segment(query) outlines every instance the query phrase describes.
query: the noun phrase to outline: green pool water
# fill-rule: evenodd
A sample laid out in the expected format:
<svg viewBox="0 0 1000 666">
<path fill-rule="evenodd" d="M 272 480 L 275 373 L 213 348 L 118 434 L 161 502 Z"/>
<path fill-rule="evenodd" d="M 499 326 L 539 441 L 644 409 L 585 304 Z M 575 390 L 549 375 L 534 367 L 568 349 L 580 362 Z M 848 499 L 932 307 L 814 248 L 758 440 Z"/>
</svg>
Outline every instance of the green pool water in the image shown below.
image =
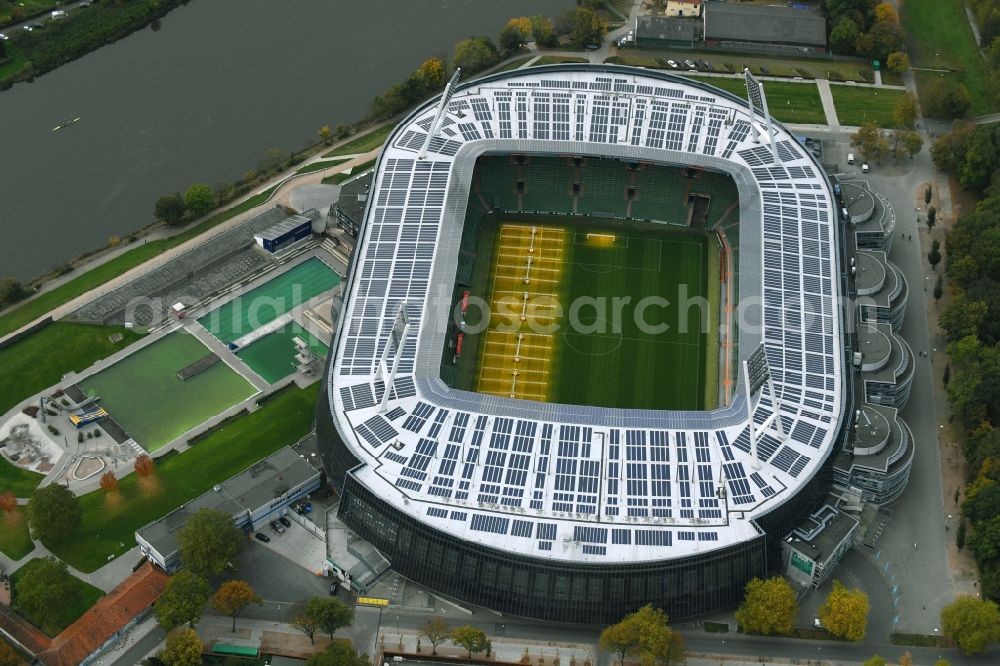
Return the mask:
<svg viewBox="0 0 1000 666">
<path fill-rule="evenodd" d="M 80 383 L 81 389 L 89 395 L 101 395 L 101 403 L 116 421 L 147 451 L 153 452 L 189 430 L 254 394 L 256 390 L 249 382 L 222 361 L 197 375 L 182 381 L 177 376 L 178 371 L 208 354 L 208 348 L 193 336 L 183 331 L 170 334 Z"/>
<path fill-rule="evenodd" d="M 237 355 L 255 372 L 268 382 L 273 384 L 295 372 L 294 359 L 296 352 L 293 338 L 298 337 L 308 343 L 311 350 L 318 355 L 326 356 L 328 352 L 327 346 L 298 324 L 293 321 L 291 324 L 264 336 L 239 351 Z"/>
<path fill-rule="evenodd" d="M 271 322 L 314 297 L 337 286 L 341 280 L 335 272 L 318 258 L 313 257 L 254 289 L 215 309 L 198 319 L 199 323 L 226 345 Z"/>
</svg>

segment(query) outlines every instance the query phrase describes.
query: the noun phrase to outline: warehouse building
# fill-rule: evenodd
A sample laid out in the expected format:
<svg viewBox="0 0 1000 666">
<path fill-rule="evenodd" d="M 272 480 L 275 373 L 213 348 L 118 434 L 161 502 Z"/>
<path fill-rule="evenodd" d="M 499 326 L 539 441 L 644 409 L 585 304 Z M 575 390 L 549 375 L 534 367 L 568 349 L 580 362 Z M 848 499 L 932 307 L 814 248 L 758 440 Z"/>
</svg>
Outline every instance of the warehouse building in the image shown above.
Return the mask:
<svg viewBox="0 0 1000 666">
<path fill-rule="evenodd" d="M 777 53 L 794 53 L 821 54 L 826 52 L 826 19 L 816 10 L 782 7 L 711 2 L 706 4 L 703 14 L 705 46 Z"/>
</svg>

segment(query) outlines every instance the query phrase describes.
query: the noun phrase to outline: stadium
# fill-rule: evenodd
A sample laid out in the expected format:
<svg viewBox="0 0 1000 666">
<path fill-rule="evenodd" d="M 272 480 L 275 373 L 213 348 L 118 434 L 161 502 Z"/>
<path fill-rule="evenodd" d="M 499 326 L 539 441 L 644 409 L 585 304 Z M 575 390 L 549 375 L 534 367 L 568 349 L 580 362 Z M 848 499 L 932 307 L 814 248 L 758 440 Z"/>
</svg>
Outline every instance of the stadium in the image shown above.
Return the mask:
<svg viewBox="0 0 1000 666">
<path fill-rule="evenodd" d="M 420 107 L 394 129 L 377 163 L 339 314 L 340 322 L 316 412 L 320 453 L 330 481 L 342 493 L 338 518 L 385 556 L 397 572 L 446 596 L 513 615 L 564 622 L 608 623 L 648 602 L 662 606 L 675 621 L 739 604 L 746 581 L 779 569 L 781 541 L 827 492 L 831 458 L 843 422 L 845 377 L 836 207 L 824 170 L 785 128 L 770 122 L 756 82 L 748 80 L 753 105 L 703 83 L 664 73 L 611 65 L 558 65 L 501 73 L 458 85 Z"/>
</svg>

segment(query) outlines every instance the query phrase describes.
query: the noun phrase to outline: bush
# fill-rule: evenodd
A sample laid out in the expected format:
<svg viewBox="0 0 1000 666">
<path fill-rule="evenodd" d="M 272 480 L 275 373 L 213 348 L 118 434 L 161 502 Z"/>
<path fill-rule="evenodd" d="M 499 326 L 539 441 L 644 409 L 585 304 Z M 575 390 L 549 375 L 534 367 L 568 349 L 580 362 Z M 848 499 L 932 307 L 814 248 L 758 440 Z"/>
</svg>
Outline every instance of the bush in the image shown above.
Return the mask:
<svg viewBox="0 0 1000 666">
<path fill-rule="evenodd" d="M 965 543 L 966 531 L 966 522 L 964 519 L 960 521 L 959 526 L 956 533 L 956 544 L 958 549 L 960 550 L 964 547 Z"/>
<path fill-rule="evenodd" d="M 47 428 L 50 433 L 54 436 L 58 436 L 60 435 L 60 431 L 54 426 L 50 424 L 47 424 Z"/>
</svg>

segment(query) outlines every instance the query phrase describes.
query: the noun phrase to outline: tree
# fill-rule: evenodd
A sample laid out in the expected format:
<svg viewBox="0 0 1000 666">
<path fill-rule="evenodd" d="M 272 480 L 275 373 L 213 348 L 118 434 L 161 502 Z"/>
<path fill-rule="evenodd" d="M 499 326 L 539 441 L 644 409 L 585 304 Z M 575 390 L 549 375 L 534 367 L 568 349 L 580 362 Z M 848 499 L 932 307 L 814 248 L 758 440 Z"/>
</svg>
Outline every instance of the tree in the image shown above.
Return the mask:
<svg viewBox="0 0 1000 666">
<path fill-rule="evenodd" d="M 836 579 L 833 584 L 833 588 L 819 610 L 819 617 L 824 627 L 828 629 L 832 635 L 856 642 L 861 640 L 865 637 L 869 607 L 868 595 L 859 589 L 848 589 Z"/>
<path fill-rule="evenodd" d="M 216 204 L 215 193 L 209 185 L 204 183 L 197 183 L 188 188 L 184 196 L 184 200 L 186 207 L 193 217 L 199 217 L 205 214 L 214 208 Z"/>
<path fill-rule="evenodd" d="M 893 112 L 893 119 L 898 126 L 908 129 L 912 129 L 915 125 L 915 123 L 918 113 L 917 100 L 915 96 L 912 92 L 907 91 L 897 99 L 894 105 Z"/>
<path fill-rule="evenodd" d="M 266 152 L 260 164 L 261 170 L 270 175 L 283 168 L 286 162 L 290 159 L 290 155 L 278 148 L 269 148 Z"/>
<path fill-rule="evenodd" d="M 169 633 L 166 638 L 166 647 L 158 656 L 168 666 L 200 666 L 202 662 L 203 645 L 196 632 L 190 628 L 181 628 Z"/>
<path fill-rule="evenodd" d="M 413 75 L 420 81 L 421 85 L 422 94 L 428 94 L 436 91 L 440 89 L 445 85 L 446 75 L 445 63 L 439 58 L 434 57 L 426 60 L 415 71 Z"/>
<path fill-rule="evenodd" d="M 625 657 L 635 652 L 638 648 L 641 639 L 636 623 L 630 622 L 631 614 L 619 622 L 605 628 L 600 635 L 599 642 L 601 648 L 606 651 L 617 655 L 620 665 L 624 666 Z"/>
<path fill-rule="evenodd" d="M 330 145 L 332 135 L 332 131 L 329 125 L 324 125 L 317 130 L 317 133 L 321 140 L 325 145 Z"/>
<path fill-rule="evenodd" d="M 145 454 L 141 454 L 135 459 L 134 468 L 137 475 L 141 477 L 147 477 L 152 475 L 155 471 L 155 466 L 151 457 Z"/>
<path fill-rule="evenodd" d="M 794 591 L 786 580 L 778 575 L 767 580 L 755 578 L 746 584 L 744 599 L 736 614 L 736 619 L 747 632 L 768 635 L 790 633 L 797 608 L 797 604 Z"/>
<path fill-rule="evenodd" d="M 0 280 L 0 307 L 5 307 L 13 304 L 27 297 L 29 293 L 20 282 L 12 277 L 7 277 Z"/>
<path fill-rule="evenodd" d="M 905 151 L 908 156 L 912 158 L 922 150 L 923 144 L 923 138 L 919 132 L 912 130 L 906 130 L 901 132 L 901 140 Z"/>
<path fill-rule="evenodd" d="M 239 580 L 231 580 L 223 583 L 214 594 L 210 597 L 209 602 L 213 609 L 222 614 L 232 618 L 232 631 L 235 632 L 236 626 L 236 618 L 252 603 L 260 605 L 262 600 L 249 583 Z"/>
<path fill-rule="evenodd" d="M 27 514 L 33 537 L 43 541 L 60 542 L 74 532 L 81 524 L 82 513 L 76 497 L 64 485 L 52 484 L 47 486 L 36 488 L 29 502 Z"/>
<path fill-rule="evenodd" d="M 943 634 L 956 642 L 965 654 L 978 654 L 983 652 L 988 644 L 996 641 L 1000 635 L 1000 610 L 995 602 L 969 596 L 961 596 L 942 609 L 940 614 Z"/>
<path fill-rule="evenodd" d="M 437 655 L 436 648 L 450 638 L 451 631 L 443 619 L 435 617 L 427 620 L 421 629 L 421 636 L 425 637 L 432 644 L 432 655 Z"/>
<path fill-rule="evenodd" d="M 171 577 L 166 586 L 163 593 L 157 601 L 154 607 L 154 614 L 158 623 L 168 632 L 187 623 L 191 628 L 200 619 L 205 605 L 211 593 L 211 589 L 208 583 L 201 577 L 189 571 L 182 570 Z"/>
<path fill-rule="evenodd" d="M 115 492 L 118 488 L 118 480 L 113 471 L 106 471 L 100 478 L 100 487 L 107 493 Z"/>
<path fill-rule="evenodd" d="M 14 649 L 7 641 L 0 639 L 0 666 L 22 666 L 25 662 L 22 660 Z"/>
<path fill-rule="evenodd" d="M 940 659 L 935 662 L 934 666 L 951 666 L 949 661 L 944 659 Z"/>
<path fill-rule="evenodd" d="M 16 495 L 11 491 L 6 491 L 0 494 L 0 511 L 7 513 L 13 512 L 16 508 Z"/>
<path fill-rule="evenodd" d="M 935 226 L 937 209 L 933 206 L 930 206 L 927 211 L 927 222 L 928 228 L 932 228 Z"/>
<path fill-rule="evenodd" d="M 683 642 L 679 633 L 675 632 L 668 624 L 668 618 L 664 610 L 647 605 L 625 618 L 625 622 L 633 624 L 639 639 L 635 652 L 643 666 L 653 666 L 657 665 L 668 666 L 679 662 L 683 657 Z"/>
<path fill-rule="evenodd" d="M 933 195 L 932 191 L 932 187 L 929 183 L 925 189 L 924 199 L 925 204 L 930 204 Z"/>
<path fill-rule="evenodd" d="M 179 193 L 162 196 L 156 201 L 154 214 L 156 219 L 171 226 L 177 226 L 182 222 L 186 213 L 186 207 L 183 199 Z"/>
<path fill-rule="evenodd" d="M 886 64 L 890 71 L 898 73 L 902 73 L 910 69 L 910 63 L 907 54 L 902 51 L 894 51 L 887 56 Z"/>
<path fill-rule="evenodd" d="M 498 38 L 498 45 L 503 52 L 510 53 L 518 50 L 528 42 L 532 34 L 532 25 L 530 19 L 526 17 L 511 18 L 500 32 Z"/>
<path fill-rule="evenodd" d="M 886 666 L 886 659 L 876 654 L 869 658 L 865 660 L 862 664 L 862 666 Z"/>
<path fill-rule="evenodd" d="M 844 16 L 839 19 L 831 30 L 830 37 L 831 46 L 835 52 L 841 55 L 850 55 L 854 53 L 860 32 L 857 24 L 848 17 Z"/>
<path fill-rule="evenodd" d="M 913 662 L 912 655 L 909 651 L 905 651 L 900 657 L 899 666 L 913 666 Z"/>
<path fill-rule="evenodd" d="M 311 644 L 314 644 L 315 633 L 319 628 L 319 621 L 314 612 L 311 612 L 310 605 L 310 600 L 298 602 L 293 608 L 291 616 L 291 625 L 302 631 L 309 637 Z"/>
<path fill-rule="evenodd" d="M 938 274 L 935 284 L 933 292 L 933 296 L 935 301 L 939 301 L 943 294 L 943 276 Z M 946 380 L 944 383 L 947 384 Z"/>
<path fill-rule="evenodd" d="M 14 586 L 15 609 L 26 615 L 38 618 L 50 617 L 60 612 L 65 607 L 80 602 L 80 590 L 69 573 L 66 564 L 51 556 L 39 560 L 30 567 L 25 567 L 19 571 Z"/>
<path fill-rule="evenodd" d="M 470 625 L 454 628 L 451 635 L 451 641 L 467 650 L 469 659 L 475 653 L 483 652 L 486 649 L 488 641 L 486 634 L 480 629 Z"/>
<path fill-rule="evenodd" d="M 938 239 L 934 239 L 929 252 L 928 253 L 928 261 L 934 271 L 936 267 L 940 262 L 942 257 L 940 250 L 940 243 Z"/>
<path fill-rule="evenodd" d="M 537 15 L 530 18 L 533 37 L 538 47 L 548 48 L 558 45 L 558 38 L 555 32 L 552 21 L 548 17 L 541 15 Z"/>
<path fill-rule="evenodd" d="M 884 2 L 874 6 L 873 14 L 875 21 L 885 21 L 898 22 L 898 17 L 895 9 L 889 2 Z"/>
<path fill-rule="evenodd" d="M 348 643 L 340 641 L 334 641 L 321 651 L 314 654 L 306 661 L 306 666 L 369 666 L 370 662 L 367 654 L 359 655 Z"/>
<path fill-rule="evenodd" d="M 497 58 L 497 49 L 493 42 L 486 37 L 473 37 L 461 41 L 456 44 L 453 59 L 456 66 L 461 68 L 464 74 L 471 74 L 476 73 L 493 64 Z"/>
<path fill-rule="evenodd" d="M 338 599 L 331 597 L 319 597 L 309 600 L 309 611 L 315 616 L 318 622 L 318 629 L 328 634 L 332 640 L 335 631 L 352 623 L 354 618 L 354 611 Z"/>
<path fill-rule="evenodd" d="M 570 33 L 572 41 L 579 45 L 584 46 L 601 43 L 606 32 L 606 25 L 592 9 L 585 7 L 577 7 L 574 11 L 572 22 L 572 28 Z"/>
<path fill-rule="evenodd" d="M 235 526 L 232 516 L 224 512 L 203 508 L 190 518 L 185 526 L 178 534 L 181 559 L 185 567 L 199 575 L 210 576 L 218 574 L 233 566 L 246 541 L 243 531 Z"/>
<path fill-rule="evenodd" d="M 859 149 L 864 157 L 879 162 L 882 155 L 888 148 L 888 143 L 882 131 L 872 122 L 865 122 L 851 137 L 851 145 Z"/>
<path fill-rule="evenodd" d="M 881 61 L 885 61 L 890 53 L 903 50 L 905 46 L 904 38 L 902 29 L 898 22 L 881 20 L 874 23 L 868 33 L 861 35 L 856 43 L 860 54 Z"/>
<path fill-rule="evenodd" d="M 924 111 L 924 115 L 936 118 L 949 119 L 961 118 L 965 116 L 971 106 L 971 97 L 963 84 L 940 77 L 929 82 L 925 87 L 921 95 L 921 99 Z"/>
</svg>

